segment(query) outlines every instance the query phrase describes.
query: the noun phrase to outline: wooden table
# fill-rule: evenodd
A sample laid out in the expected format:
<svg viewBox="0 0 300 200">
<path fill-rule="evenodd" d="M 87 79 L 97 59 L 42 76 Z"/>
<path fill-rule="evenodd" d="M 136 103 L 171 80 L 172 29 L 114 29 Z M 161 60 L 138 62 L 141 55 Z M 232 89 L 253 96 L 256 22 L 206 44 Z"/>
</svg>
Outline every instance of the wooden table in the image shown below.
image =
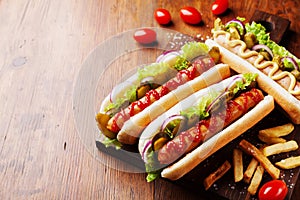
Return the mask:
<svg viewBox="0 0 300 200">
<path fill-rule="evenodd" d="M 137 173 L 127 173 L 110 168 L 93 158 L 79 138 L 74 120 L 73 109 L 73 89 L 78 74 L 85 59 L 94 48 L 106 39 L 116 34 L 135 28 L 147 26 L 159 27 L 153 17 L 153 10 L 159 7 L 163 7 L 169 10 L 173 19 L 173 25 L 166 27 L 195 37 L 199 32 L 204 39 L 209 34 L 215 18 L 210 9 L 213 0 L 203 1 L 153 1 L 149 4 L 139 0 L 106 0 L 74 1 L 68 0 L 54 1 L 38 0 L 34 1 L 0 0 L 0 7 L 0 48 L 0 102 L 1 106 L 0 135 L 0 199 L 194 199 L 205 198 L 205 193 L 200 197 L 176 185 L 161 179 L 151 183 L 145 182 L 145 174 Z M 287 18 L 291 21 L 289 37 L 283 41 L 285 46 L 300 58 L 300 15 L 299 10 L 300 4 L 298 0 L 271 1 L 250 0 L 252 1 L 230 1 L 230 10 L 221 19 L 228 20 L 236 16 L 251 17 L 254 11 L 258 9 Z M 201 11 L 204 23 L 198 27 L 185 24 L 179 17 L 179 9 L 186 5 L 195 7 Z M 300 181 L 296 186 L 292 199 L 300 199 Z"/>
</svg>

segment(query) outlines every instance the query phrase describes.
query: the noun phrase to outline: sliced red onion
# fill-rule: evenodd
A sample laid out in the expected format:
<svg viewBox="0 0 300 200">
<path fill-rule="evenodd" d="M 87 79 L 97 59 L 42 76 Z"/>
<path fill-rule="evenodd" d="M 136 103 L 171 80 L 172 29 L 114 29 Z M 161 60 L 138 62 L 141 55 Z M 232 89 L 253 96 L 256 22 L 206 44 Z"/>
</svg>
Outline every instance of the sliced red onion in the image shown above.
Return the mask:
<svg viewBox="0 0 300 200">
<path fill-rule="evenodd" d="M 263 49 L 267 51 L 272 58 L 273 58 L 273 53 L 271 49 L 266 45 L 262 44 L 256 44 L 258 45 L 254 45 L 252 48 L 252 50 L 259 51 L 257 50 Z"/>
<path fill-rule="evenodd" d="M 173 50 L 169 50 L 171 51 L 166 51 L 157 58 L 156 61 L 157 63 L 166 61 L 167 59 L 174 58 L 180 55 L 181 55 L 179 51 Z"/>
<path fill-rule="evenodd" d="M 286 59 L 291 62 L 296 70 L 299 71 L 299 66 L 295 59 L 294 58 L 290 56 L 285 56 L 287 57 L 282 57 L 281 60 L 283 63 L 284 59 Z"/>
<path fill-rule="evenodd" d="M 110 102 L 115 103 L 118 98 L 123 97 L 125 93 L 130 87 L 134 85 L 133 83 L 128 81 L 125 81 L 115 86 L 112 90 L 110 94 Z"/>
<path fill-rule="evenodd" d="M 141 154 L 143 160 L 144 160 L 146 164 L 147 162 L 146 152 L 149 150 L 150 146 L 151 148 L 152 140 L 148 140 L 150 141 L 147 141 L 146 146 L 145 144 L 144 148 L 142 152 L 142 156 Z"/>
<path fill-rule="evenodd" d="M 154 77 L 153 76 L 149 76 L 149 77 L 144 78 L 141 80 L 141 84 L 139 85 L 142 85 L 146 83 L 153 83 L 154 81 Z"/>
<path fill-rule="evenodd" d="M 184 117 L 182 115 L 178 114 L 174 115 L 173 115 L 169 117 L 165 120 L 161 126 L 161 129 L 159 130 L 163 131 L 164 131 L 164 130 L 168 124 L 172 121 L 177 120 L 177 119 L 184 120 Z"/>
<path fill-rule="evenodd" d="M 243 75 L 236 75 L 230 82 L 223 92 L 220 94 L 207 106 L 206 111 L 206 112 L 210 112 L 211 110 L 219 99 L 224 98 L 224 96 L 226 97 L 228 91 L 230 91 L 234 86 L 235 88 L 236 83 L 239 81 L 244 81 L 244 79 Z"/>
<path fill-rule="evenodd" d="M 243 81 L 244 80 L 243 75 L 236 75 L 230 82 L 226 88 L 225 87 L 225 92 L 233 88 L 236 84 L 236 82 L 241 81 Z"/>
<path fill-rule="evenodd" d="M 232 19 L 234 20 L 231 20 L 225 24 L 225 27 L 232 23 L 236 23 L 237 24 L 243 29 L 243 33 L 245 34 L 245 26 L 242 21 L 241 21 L 237 19 Z M 243 34 L 241 33 L 240 33 L 241 35 Z"/>
<path fill-rule="evenodd" d="M 206 112 L 210 112 L 212 108 L 213 108 L 217 101 L 225 95 L 226 95 L 226 92 L 225 91 L 223 92 L 219 95 L 207 106 L 206 111 Z"/>
</svg>

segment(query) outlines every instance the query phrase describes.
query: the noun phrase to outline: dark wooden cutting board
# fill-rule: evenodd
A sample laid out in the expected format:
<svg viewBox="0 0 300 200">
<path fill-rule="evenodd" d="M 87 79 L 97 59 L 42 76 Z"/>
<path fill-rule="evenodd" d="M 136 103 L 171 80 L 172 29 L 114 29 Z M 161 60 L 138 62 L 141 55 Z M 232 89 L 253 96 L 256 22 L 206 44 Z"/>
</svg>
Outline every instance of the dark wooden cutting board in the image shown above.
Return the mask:
<svg viewBox="0 0 300 200">
<path fill-rule="evenodd" d="M 244 139 L 258 146 L 258 145 L 262 144 L 257 137 L 258 131 L 262 129 L 284 124 L 290 122 L 288 118 L 283 113 L 278 107 L 260 122 L 242 135 L 234 140 L 205 160 L 190 172 L 177 181 L 169 181 L 170 183 L 179 185 L 191 191 L 200 195 L 203 194 L 211 194 L 212 199 L 218 198 L 231 199 L 257 199 L 257 196 L 249 196 L 247 189 L 248 185 L 242 181 L 238 183 L 235 183 L 233 177 L 233 172 L 232 168 L 207 191 L 204 190 L 203 181 L 205 177 L 212 172 L 226 160 L 232 163 L 232 155 L 233 149 L 238 147 L 238 143 L 243 139 Z M 137 154 L 133 154 L 127 151 L 121 150 L 117 150 L 112 147 L 106 148 L 102 143 L 97 141 L 96 143 L 99 150 L 104 152 L 129 164 L 142 170 L 144 170 L 144 166 L 141 157 Z M 289 170 L 281 170 L 280 179 L 284 180 L 289 190 L 288 194 L 286 199 L 290 199 L 300 171 L 300 167 Z M 275 156 L 271 156 L 270 159 L 273 163 L 282 159 L 285 158 L 296 155 L 300 155 L 300 148 L 299 150 L 288 153 L 284 153 Z M 286 137 L 287 140 L 293 139 L 300 143 L 300 126 L 298 125 L 291 134 Z M 249 155 L 243 154 L 244 168 L 245 169 L 251 158 Z M 272 179 L 265 171 L 262 184 Z"/>
</svg>

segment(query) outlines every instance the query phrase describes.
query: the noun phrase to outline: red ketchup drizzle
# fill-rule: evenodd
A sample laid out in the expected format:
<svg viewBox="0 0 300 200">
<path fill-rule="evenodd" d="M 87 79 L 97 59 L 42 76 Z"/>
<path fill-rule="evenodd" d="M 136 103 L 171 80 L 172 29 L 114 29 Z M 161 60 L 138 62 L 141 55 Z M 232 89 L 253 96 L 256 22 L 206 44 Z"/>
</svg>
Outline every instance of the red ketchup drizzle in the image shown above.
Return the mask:
<svg viewBox="0 0 300 200">
<path fill-rule="evenodd" d="M 117 123 L 117 119 L 119 118 L 123 118 L 124 120 L 125 121 L 129 119 L 131 117 L 128 117 L 124 111 L 125 110 L 122 110 L 116 114 L 116 120 L 113 120 L 113 122 L 111 126 L 111 131 L 116 132 L 117 132 L 121 129 L 119 127 L 123 126 L 123 122 L 121 125 L 121 123 Z"/>
<path fill-rule="evenodd" d="M 128 113 L 123 110 L 116 114 L 114 117 L 111 128 L 111 131 L 116 132 L 120 131 L 120 129 L 123 125 L 125 121 L 126 121 L 132 116 L 145 109 L 155 101 L 159 100 L 163 96 L 167 94 L 171 91 L 174 90 L 185 83 L 196 78 L 198 76 L 212 67 L 214 63 L 211 58 L 206 59 L 201 58 L 194 61 L 191 67 L 187 69 L 182 70 L 177 73 L 176 77 L 170 80 L 160 87 L 160 93 L 156 90 L 152 90 L 146 93 L 144 99 L 133 102 L 128 107 L 129 111 Z"/>
<path fill-rule="evenodd" d="M 188 130 L 183 132 L 178 135 L 179 142 L 174 142 L 175 138 L 171 141 L 166 144 L 164 154 L 169 154 L 170 159 L 172 154 L 173 155 L 175 154 L 171 152 L 175 152 L 178 154 L 182 155 L 188 148 L 191 142 L 200 143 L 204 140 L 206 133 L 201 130 L 201 126 L 205 126 L 207 130 L 212 131 L 219 129 L 220 123 L 216 122 L 225 117 L 224 127 L 228 125 L 232 122 L 234 117 L 232 112 L 236 109 L 244 113 L 249 109 L 249 98 L 256 104 L 260 102 L 264 98 L 262 94 L 256 89 L 252 89 L 251 91 L 243 93 L 239 96 L 244 99 L 239 101 L 242 105 L 238 103 L 238 102 L 234 100 L 230 100 L 227 104 L 226 113 L 220 113 L 208 119 L 201 120 L 196 126 Z M 196 127 L 196 132 L 195 130 Z"/>
</svg>

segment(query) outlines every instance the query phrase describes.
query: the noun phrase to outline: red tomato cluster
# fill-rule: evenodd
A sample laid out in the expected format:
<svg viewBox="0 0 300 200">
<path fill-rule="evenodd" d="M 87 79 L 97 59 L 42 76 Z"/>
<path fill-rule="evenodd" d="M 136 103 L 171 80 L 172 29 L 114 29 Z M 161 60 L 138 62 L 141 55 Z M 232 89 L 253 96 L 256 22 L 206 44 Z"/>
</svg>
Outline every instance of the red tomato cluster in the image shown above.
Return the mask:
<svg viewBox="0 0 300 200">
<path fill-rule="evenodd" d="M 198 24 L 202 21 L 202 17 L 199 11 L 195 8 L 190 6 L 187 6 L 180 9 L 180 16 L 183 21 L 188 24 L 192 24 L 193 25 Z M 171 23 L 171 16 L 170 12 L 166 9 L 162 8 L 159 8 L 154 11 L 154 17 L 159 24 L 163 25 L 167 25 Z M 211 7 L 211 10 L 214 15 L 220 15 L 224 13 L 225 13 L 228 8 L 228 0 L 215 0 Z"/>
<path fill-rule="evenodd" d="M 180 9 L 180 16 L 183 21 L 188 24 L 195 25 L 199 24 L 202 20 L 202 17 L 199 11 L 195 8 L 190 6 L 187 6 Z M 142 29 L 135 32 L 133 38 L 138 42 L 142 44 L 150 44 L 156 41 L 156 33 L 154 30 L 145 28 L 147 29 Z M 162 8 L 159 8 L 154 11 L 154 17 L 157 22 L 162 25 L 167 25 L 171 23 L 171 16 L 170 12 L 166 9 Z M 228 8 L 228 0 L 215 0 L 215 1 L 212 5 L 211 10 L 213 14 L 218 15 L 223 14 Z"/>
</svg>

